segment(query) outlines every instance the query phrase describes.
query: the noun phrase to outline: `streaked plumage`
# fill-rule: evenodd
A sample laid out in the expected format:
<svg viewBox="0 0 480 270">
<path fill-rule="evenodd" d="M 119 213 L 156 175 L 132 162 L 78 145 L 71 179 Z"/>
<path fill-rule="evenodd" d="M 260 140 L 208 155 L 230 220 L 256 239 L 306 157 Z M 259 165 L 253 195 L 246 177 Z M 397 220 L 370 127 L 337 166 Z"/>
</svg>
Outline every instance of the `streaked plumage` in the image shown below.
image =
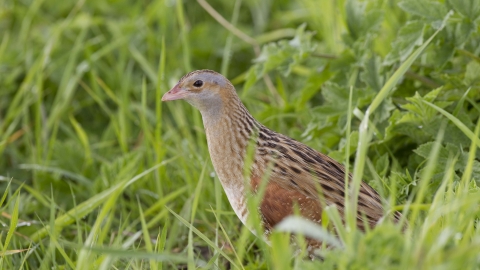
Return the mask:
<svg viewBox="0 0 480 270">
<path fill-rule="evenodd" d="M 336 204 L 343 217 L 345 191 L 344 187 L 345 175 L 344 167 L 334 160 L 295 140 L 267 128 L 254 119 L 240 100 L 232 84 L 220 74 L 209 70 L 198 70 L 185 75 L 174 88 L 164 95 L 163 100 L 184 99 L 200 110 L 206 132 L 208 147 L 213 165 L 234 211 L 245 225 L 248 214 L 245 196 L 249 188 L 255 193 L 265 173 L 269 172 L 268 181 L 263 199 L 259 208 L 266 234 L 284 218 L 293 213 L 294 205 L 297 204 L 303 216 L 319 224 L 322 213 L 322 205 Z M 363 231 L 365 223 L 372 227 L 383 217 L 384 213 L 380 197 L 377 192 L 365 183 L 361 183 L 358 202 L 357 226 Z M 248 144 L 251 139 L 256 140 L 254 160 L 251 170 L 250 186 L 244 188 L 243 169 Z M 316 241 L 310 241 L 310 245 L 317 246 Z M 322 204 L 319 194 L 324 197 L 324 204 Z M 366 223 L 362 218 L 366 216 Z M 395 218 L 400 216 L 396 213 Z"/>
</svg>

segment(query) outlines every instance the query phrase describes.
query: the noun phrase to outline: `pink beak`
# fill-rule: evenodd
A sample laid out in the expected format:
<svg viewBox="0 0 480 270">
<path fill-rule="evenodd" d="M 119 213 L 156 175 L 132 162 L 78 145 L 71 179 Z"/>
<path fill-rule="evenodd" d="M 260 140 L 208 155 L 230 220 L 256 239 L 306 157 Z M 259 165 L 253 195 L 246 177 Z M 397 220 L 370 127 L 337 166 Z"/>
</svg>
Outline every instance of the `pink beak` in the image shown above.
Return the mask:
<svg viewBox="0 0 480 270">
<path fill-rule="evenodd" d="M 184 90 L 177 84 L 170 90 L 164 94 L 161 100 L 164 101 L 168 101 L 181 99 L 185 98 L 188 92 Z"/>
</svg>

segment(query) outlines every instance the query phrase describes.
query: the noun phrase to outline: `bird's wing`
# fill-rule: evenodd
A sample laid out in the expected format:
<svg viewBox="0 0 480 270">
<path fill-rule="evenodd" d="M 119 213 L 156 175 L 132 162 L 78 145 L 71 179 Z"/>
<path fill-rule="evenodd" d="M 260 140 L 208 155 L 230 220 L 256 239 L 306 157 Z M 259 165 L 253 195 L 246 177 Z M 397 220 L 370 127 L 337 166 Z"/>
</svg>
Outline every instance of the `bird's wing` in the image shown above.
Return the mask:
<svg viewBox="0 0 480 270">
<path fill-rule="evenodd" d="M 343 217 L 345 190 L 345 173 L 343 165 L 305 145 L 288 137 L 270 130 L 262 126 L 259 130 L 255 159 L 252 174 L 251 183 L 254 190 L 258 188 L 261 179 L 268 178 L 268 183 L 266 187 L 261 209 L 265 220 L 274 225 L 279 221 L 292 213 L 292 204 L 306 205 L 300 209 L 303 216 L 318 222 L 323 206 L 335 204 Z M 365 222 L 372 227 L 384 215 L 381 199 L 377 192 L 367 184 L 362 181 L 358 200 L 357 215 L 358 227 L 363 228 Z M 263 211 L 271 208 L 277 211 Z M 351 174 L 348 179 L 351 181 Z"/>
</svg>

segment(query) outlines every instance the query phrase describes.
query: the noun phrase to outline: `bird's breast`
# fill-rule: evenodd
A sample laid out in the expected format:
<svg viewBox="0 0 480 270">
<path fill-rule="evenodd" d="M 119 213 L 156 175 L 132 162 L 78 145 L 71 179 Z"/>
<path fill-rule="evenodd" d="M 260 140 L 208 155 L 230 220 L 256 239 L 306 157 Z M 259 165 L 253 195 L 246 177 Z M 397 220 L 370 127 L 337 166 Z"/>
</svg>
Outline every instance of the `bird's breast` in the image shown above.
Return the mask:
<svg viewBox="0 0 480 270">
<path fill-rule="evenodd" d="M 244 186 L 242 185 L 243 186 L 231 187 L 224 187 L 225 192 L 230 203 L 235 213 L 245 226 L 246 224 L 247 226 L 248 211 L 245 194 L 244 190 Z"/>
<path fill-rule="evenodd" d="M 220 127 L 214 130 L 207 130 L 207 141 L 212 163 L 228 199 L 234 211 L 241 221 L 245 224 L 248 216 L 248 211 L 246 201 L 246 190 L 243 178 L 243 170 L 245 150 L 242 146 L 243 144 L 233 135 L 226 130 L 222 130 Z"/>
</svg>

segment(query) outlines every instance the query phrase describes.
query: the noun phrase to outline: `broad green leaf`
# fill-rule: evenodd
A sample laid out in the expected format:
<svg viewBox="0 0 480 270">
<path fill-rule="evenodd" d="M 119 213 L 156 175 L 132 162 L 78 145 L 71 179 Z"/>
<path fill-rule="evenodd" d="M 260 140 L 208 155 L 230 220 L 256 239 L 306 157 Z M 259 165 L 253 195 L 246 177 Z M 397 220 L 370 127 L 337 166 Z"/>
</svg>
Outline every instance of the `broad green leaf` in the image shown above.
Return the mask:
<svg viewBox="0 0 480 270">
<path fill-rule="evenodd" d="M 466 42 L 468 41 L 472 34 L 476 32 L 478 24 L 474 22 L 466 20 L 464 20 L 456 25 L 455 32 L 455 45 L 458 47 L 463 48 Z"/>
<path fill-rule="evenodd" d="M 292 67 L 302 62 L 312 53 L 316 46 L 312 42 L 313 33 L 305 30 L 306 26 L 304 23 L 297 30 L 295 37 L 290 41 L 282 40 L 276 43 L 271 43 L 264 45 L 260 54 L 254 61 L 257 64 L 253 67 L 255 71 L 255 77 L 259 78 L 270 71 L 276 69 L 286 76 L 290 74 Z"/>
<path fill-rule="evenodd" d="M 469 86 L 480 83 L 480 63 L 479 63 L 475 61 L 470 61 L 467 66 L 466 69 L 464 83 L 465 81 L 465 85 Z"/>
<path fill-rule="evenodd" d="M 386 175 L 389 171 L 390 167 L 390 162 L 388 156 L 388 154 L 384 154 L 378 158 L 375 164 L 375 168 L 377 173 L 382 177 Z"/>
<path fill-rule="evenodd" d="M 442 114 L 450 120 L 456 126 L 471 140 L 478 146 L 476 147 L 480 147 L 480 139 L 477 137 L 475 135 L 468 127 L 457 118 L 441 108 L 433 104 L 426 101 L 423 101 L 424 103 L 433 108 Z"/>
<path fill-rule="evenodd" d="M 438 163 L 434 171 L 433 180 L 438 181 L 442 179 L 445 171 L 450 162 L 453 158 L 457 158 L 459 160 L 455 163 L 454 168 L 455 172 L 460 173 L 455 177 L 458 181 L 462 175 L 469 159 L 469 154 L 462 149 L 457 145 L 448 143 L 444 146 L 441 146 L 439 152 L 438 159 Z M 426 160 L 430 159 L 430 154 L 433 148 L 434 144 L 433 142 L 429 142 L 419 146 L 414 152 Z M 472 171 L 472 175 L 478 182 L 480 176 L 479 172 L 480 172 L 479 168 L 480 162 L 476 161 L 473 161 Z"/>
<path fill-rule="evenodd" d="M 447 14 L 447 8 L 441 3 L 435 1 L 427 0 L 404 0 L 406 1 L 401 1 L 398 5 L 405 11 L 411 14 L 417 15 L 425 18 L 432 21 L 441 21 Z"/>
<path fill-rule="evenodd" d="M 328 155 L 334 159 L 342 163 L 345 158 L 346 148 L 346 139 L 342 139 L 339 144 L 339 150 L 331 152 Z M 352 131 L 350 135 L 350 147 L 349 151 L 350 155 L 354 155 L 357 147 L 359 136 L 358 131 Z"/>
<path fill-rule="evenodd" d="M 380 57 L 376 56 L 371 56 L 364 64 L 364 71 L 360 74 L 360 79 L 373 89 L 374 91 L 378 92 L 381 88 L 384 82 L 384 80 L 382 76 L 381 75 L 381 61 Z"/>
<path fill-rule="evenodd" d="M 386 56 L 385 63 L 388 65 L 393 63 L 396 61 L 404 61 L 413 51 L 415 47 L 421 45 L 423 41 L 423 35 L 425 27 L 424 23 L 420 21 L 410 21 L 399 30 L 396 40 L 392 43 L 392 51 Z"/>
<path fill-rule="evenodd" d="M 315 73 L 310 76 L 309 77 L 304 88 L 301 91 L 301 95 L 296 104 L 297 110 L 299 110 L 304 107 L 307 102 L 320 90 L 322 85 L 333 76 L 332 72 L 331 72 L 327 69 L 323 70 L 322 70 L 320 74 Z"/>
<path fill-rule="evenodd" d="M 375 9 L 368 11 L 366 10 L 367 2 L 360 1 L 356 0 L 348 0 L 345 5 L 347 26 L 350 34 L 353 38 L 355 40 L 367 34 L 374 32 L 380 25 L 383 19 L 383 13 L 381 10 Z"/>
<path fill-rule="evenodd" d="M 480 15 L 480 0 L 448 0 L 448 2 L 455 10 L 456 11 L 473 21 L 477 19 Z"/>
</svg>

